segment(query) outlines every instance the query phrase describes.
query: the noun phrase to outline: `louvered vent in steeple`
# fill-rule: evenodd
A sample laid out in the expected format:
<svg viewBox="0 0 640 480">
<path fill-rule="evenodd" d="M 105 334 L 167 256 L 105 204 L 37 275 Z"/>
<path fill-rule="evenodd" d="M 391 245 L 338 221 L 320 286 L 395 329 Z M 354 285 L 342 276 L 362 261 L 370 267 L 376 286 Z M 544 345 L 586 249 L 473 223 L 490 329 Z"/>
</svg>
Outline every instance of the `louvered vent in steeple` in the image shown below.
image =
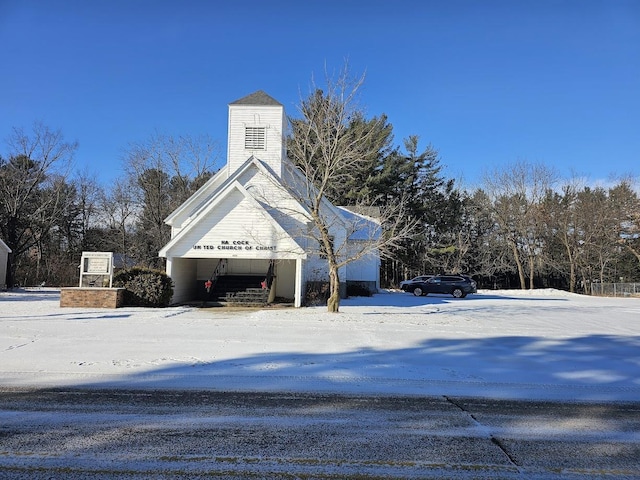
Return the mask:
<svg viewBox="0 0 640 480">
<path fill-rule="evenodd" d="M 247 126 L 245 129 L 245 150 L 266 150 L 266 128 L 262 127 Z"/>
</svg>

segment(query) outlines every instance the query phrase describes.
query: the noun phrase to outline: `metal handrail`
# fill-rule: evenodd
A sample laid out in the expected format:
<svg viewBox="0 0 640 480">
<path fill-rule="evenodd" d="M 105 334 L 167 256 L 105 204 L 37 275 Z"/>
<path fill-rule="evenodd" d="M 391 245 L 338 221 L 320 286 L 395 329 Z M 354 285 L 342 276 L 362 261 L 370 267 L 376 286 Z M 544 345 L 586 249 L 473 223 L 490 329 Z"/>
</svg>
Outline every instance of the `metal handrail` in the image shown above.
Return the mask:
<svg viewBox="0 0 640 480">
<path fill-rule="evenodd" d="M 217 280 L 220 275 L 221 267 L 225 259 L 219 259 L 219 260 L 212 274 L 209 279 L 205 282 L 205 287 L 207 291 L 207 293 L 210 293 L 210 290 L 215 287 Z"/>
<path fill-rule="evenodd" d="M 264 282 L 264 288 L 269 289 L 271 288 L 273 282 L 274 276 L 274 272 L 275 264 L 274 260 L 270 260 L 269 267 L 266 274 Z"/>
</svg>

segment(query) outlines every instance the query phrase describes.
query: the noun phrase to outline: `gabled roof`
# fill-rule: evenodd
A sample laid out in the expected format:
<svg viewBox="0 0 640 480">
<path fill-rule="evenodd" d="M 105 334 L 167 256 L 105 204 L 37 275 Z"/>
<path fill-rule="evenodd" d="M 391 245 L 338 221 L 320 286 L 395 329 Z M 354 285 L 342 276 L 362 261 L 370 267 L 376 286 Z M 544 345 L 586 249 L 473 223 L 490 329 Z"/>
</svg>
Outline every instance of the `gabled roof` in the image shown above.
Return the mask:
<svg viewBox="0 0 640 480">
<path fill-rule="evenodd" d="M 308 188 L 305 177 L 299 169 L 289 162 L 287 170 L 292 176 L 286 180 L 279 177 L 272 172 L 270 168 L 252 154 L 240 167 L 221 183 L 214 187 L 214 179 L 218 178 L 221 172 L 216 173 L 213 178 L 208 181 L 196 192 L 164 220 L 168 225 L 173 225 L 173 221 L 178 215 L 188 211 L 189 220 L 181 225 L 184 227 L 199 217 L 211 202 L 222 192 L 252 166 L 256 166 L 262 173 L 271 178 L 272 182 L 279 184 L 286 190 L 285 183 L 294 188 Z M 339 209 L 323 197 L 322 202 L 324 207 L 331 211 L 342 222 L 344 222 L 344 216 Z M 301 210 L 309 213 L 308 209 L 296 199 L 296 202 Z"/>
<path fill-rule="evenodd" d="M 254 156 L 250 156 L 241 167 L 214 189 L 206 188 L 210 181 L 204 185 L 167 218 L 165 222 L 171 224 L 170 222 L 175 216 L 177 211 L 183 212 L 189 209 L 189 220 L 184 222 L 181 229 L 160 251 L 161 256 L 177 243 L 182 237 L 196 225 L 207 217 L 207 213 L 211 210 L 213 205 L 219 204 L 229 193 L 232 189 L 239 189 L 253 202 L 258 203 L 238 182 L 238 178 L 248 170 L 253 167 L 257 168 L 262 174 L 270 178 L 272 182 L 282 185 L 282 179 L 272 173 L 270 169 L 261 161 Z M 269 219 L 277 224 L 274 218 L 261 207 L 265 214 Z M 305 207 L 296 201 L 297 206 L 302 211 L 306 211 Z M 281 229 L 279 223 L 277 228 Z"/>
<path fill-rule="evenodd" d="M 264 163 L 252 155 L 235 171 L 219 185 L 214 189 L 209 188 L 209 181 L 204 185 L 186 201 L 165 219 L 165 223 L 172 225 L 173 218 L 176 216 L 178 211 L 183 212 L 189 208 L 189 221 L 182 225 L 185 226 L 201 215 L 207 208 L 210 203 L 229 187 L 228 186 L 236 182 L 238 178 L 253 165 L 265 175 L 271 178 L 271 181 L 278 184 L 282 184 L 281 179 L 274 174 Z M 300 209 L 304 211 L 304 206 L 299 204 Z"/>
<path fill-rule="evenodd" d="M 240 105 L 263 106 L 281 106 L 283 105 L 260 89 L 255 92 L 242 98 L 230 103 L 229 105 Z"/>
<path fill-rule="evenodd" d="M 282 164 L 287 163 L 287 167 L 285 171 L 288 175 L 288 177 L 284 179 L 284 183 L 288 185 L 293 191 L 303 192 L 307 189 L 312 189 L 315 196 L 315 185 L 309 183 L 302 171 L 287 159 L 284 159 Z M 321 197 L 322 206 L 332 212 L 335 217 L 344 225 L 345 218 L 340 209 L 328 200 L 325 196 Z M 309 210 L 303 205 L 307 211 Z"/>
<path fill-rule="evenodd" d="M 257 201 L 239 182 L 234 181 L 224 188 L 220 190 L 216 196 L 202 209 L 205 215 L 201 215 L 201 219 L 206 219 L 206 213 L 212 210 L 234 191 L 239 191 L 260 213 L 265 219 L 269 223 L 282 235 L 287 237 L 292 244 L 299 250 L 299 254 L 306 258 L 306 254 L 304 254 L 304 250 L 283 228 Z M 175 246 L 194 228 L 198 221 L 188 225 L 184 228 L 165 245 L 159 252 L 159 256 L 163 257 Z"/>
<path fill-rule="evenodd" d="M 378 220 L 372 217 L 358 213 L 356 208 L 337 206 L 343 216 L 350 231 L 348 239 L 352 240 L 367 241 L 372 239 L 377 240 L 380 238 L 382 233 L 381 226 Z"/>
</svg>

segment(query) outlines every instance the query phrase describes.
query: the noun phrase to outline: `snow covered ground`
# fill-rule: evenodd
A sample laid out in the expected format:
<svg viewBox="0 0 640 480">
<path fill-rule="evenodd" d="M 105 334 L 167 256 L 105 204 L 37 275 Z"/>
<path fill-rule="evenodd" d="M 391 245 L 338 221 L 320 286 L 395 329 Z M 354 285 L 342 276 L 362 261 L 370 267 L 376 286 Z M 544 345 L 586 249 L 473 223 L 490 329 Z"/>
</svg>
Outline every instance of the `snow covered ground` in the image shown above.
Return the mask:
<svg viewBox="0 0 640 480">
<path fill-rule="evenodd" d="M 501 398 L 544 399 L 579 401 L 640 401 L 640 299 L 586 297 L 553 290 L 515 291 L 483 291 L 460 300 L 447 296 L 416 297 L 400 292 L 384 292 L 369 298 L 353 298 L 343 301 L 340 314 L 328 314 L 325 308 L 238 310 L 219 308 L 172 307 L 163 309 L 129 308 L 114 309 L 60 308 L 57 289 L 35 289 L 0 293 L 0 387 L 169 388 L 257 391 L 300 391 L 360 394 L 455 395 Z"/>
</svg>

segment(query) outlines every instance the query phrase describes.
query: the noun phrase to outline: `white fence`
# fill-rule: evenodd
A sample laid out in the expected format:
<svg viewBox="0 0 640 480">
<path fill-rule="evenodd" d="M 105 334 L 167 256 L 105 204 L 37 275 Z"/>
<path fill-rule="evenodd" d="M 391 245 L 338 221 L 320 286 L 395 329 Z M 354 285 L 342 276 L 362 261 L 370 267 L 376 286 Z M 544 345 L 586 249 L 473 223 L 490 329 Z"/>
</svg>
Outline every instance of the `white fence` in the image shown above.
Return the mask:
<svg viewBox="0 0 640 480">
<path fill-rule="evenodd" d="M 636 296 L 640 297 L 640 283 L 591 283 L 591 294 L 595 296 L 602 296 L 625 297 Z"/>
</svg>

